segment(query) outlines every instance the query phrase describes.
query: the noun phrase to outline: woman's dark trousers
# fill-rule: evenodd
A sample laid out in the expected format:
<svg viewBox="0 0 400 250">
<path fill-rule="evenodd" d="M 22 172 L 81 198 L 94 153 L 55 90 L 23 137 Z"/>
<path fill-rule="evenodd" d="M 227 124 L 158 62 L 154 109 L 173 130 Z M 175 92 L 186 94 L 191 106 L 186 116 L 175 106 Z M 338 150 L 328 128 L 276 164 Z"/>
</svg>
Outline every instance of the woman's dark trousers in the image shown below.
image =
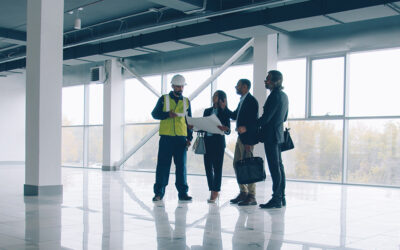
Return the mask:
<svg viewBox="0 0 400 250">
<path fill-rule="evenodd" d="M 221 187 L 222 171 L 223 162 L 224 156 L 224 151 L 225 147 L 223 137 L 218 135 L 214 135 L 212 136 L 205 136 L 206 153 L 204 156 L 204 162 L 208 185 L 210 191 L 214 191 L 219 192 Z"/>
</svg>

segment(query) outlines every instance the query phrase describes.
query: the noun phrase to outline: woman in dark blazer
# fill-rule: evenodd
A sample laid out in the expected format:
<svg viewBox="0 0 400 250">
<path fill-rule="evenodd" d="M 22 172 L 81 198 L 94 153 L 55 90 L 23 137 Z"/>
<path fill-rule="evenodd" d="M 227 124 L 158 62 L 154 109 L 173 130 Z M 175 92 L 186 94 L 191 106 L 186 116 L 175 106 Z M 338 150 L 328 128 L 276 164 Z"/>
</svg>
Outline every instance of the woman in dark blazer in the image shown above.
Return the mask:
<svg viewBox="0 0 400 250">
<path fill-rule="evenodd" d="M 211 192 L 210 199 L 208 199 L 208 203 L 215 203 L 219 196 L 220 186 L 221 188 L 222 170 L 225 149 L 226 145 L 224 135 L 217 134 L 213 134 L 205 132 L 205 141 L 206 153 L 204 156 L 204 161 L 207 178 L 208 185 Z M 219 90 L 214 93 L 213 98 L 213 106 L 205 110 L 203 116 L 209 116 L 215 114 L 219 119 L 222 125 L 217 127 L 227 135 L 230 134 L 230 113 L 227 106 L 227 98 L 225 92 Z"/>
</svg>

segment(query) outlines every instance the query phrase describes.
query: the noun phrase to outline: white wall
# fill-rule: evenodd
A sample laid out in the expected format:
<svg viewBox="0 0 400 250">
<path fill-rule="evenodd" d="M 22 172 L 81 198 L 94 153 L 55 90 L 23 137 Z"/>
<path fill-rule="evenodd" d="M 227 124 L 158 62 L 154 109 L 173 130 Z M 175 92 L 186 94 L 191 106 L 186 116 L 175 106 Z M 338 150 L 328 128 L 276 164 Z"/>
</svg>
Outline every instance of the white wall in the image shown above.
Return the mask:
<svg viewBox="0 0 400 250">
<path fill-rule="evenodd" d="M 0 164 L 4 163 L 8 164 L 13 162 L 18 163 L 25 162 L 25 73 L 23 74 L 15 74 L 4 77 L 0 77 Z"/>
</svg>

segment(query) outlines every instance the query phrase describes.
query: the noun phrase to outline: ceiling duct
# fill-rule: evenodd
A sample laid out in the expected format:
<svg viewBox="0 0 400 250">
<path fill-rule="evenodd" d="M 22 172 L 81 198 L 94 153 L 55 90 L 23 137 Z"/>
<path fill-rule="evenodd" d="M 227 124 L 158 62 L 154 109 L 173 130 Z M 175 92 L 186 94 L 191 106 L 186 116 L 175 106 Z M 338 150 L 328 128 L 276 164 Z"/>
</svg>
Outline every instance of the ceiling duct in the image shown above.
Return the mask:
<svg viewBox="0 0 400 250">
<path fill-rule="evenodd" d="M 178 10 L 184 12 L 188 12 L 203 8 L 203 0 L 150 0 L 150 1 L 167 7 Z"/>
</svg>

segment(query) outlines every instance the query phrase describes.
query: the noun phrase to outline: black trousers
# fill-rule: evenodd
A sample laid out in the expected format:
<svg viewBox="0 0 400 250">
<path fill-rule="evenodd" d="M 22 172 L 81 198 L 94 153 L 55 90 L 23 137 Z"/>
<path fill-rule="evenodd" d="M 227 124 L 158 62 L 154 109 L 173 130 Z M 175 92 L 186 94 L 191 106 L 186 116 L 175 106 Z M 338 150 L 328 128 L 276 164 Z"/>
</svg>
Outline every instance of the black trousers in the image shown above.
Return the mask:
<svg viewBox="0 0 400 250">
<path fill-rule="evenodd" d="M 283 165 L 281 155 L 280 145 L 275 143 L 265 143 L 264 146 L 265 151 L 267 159 L 268 165 L 272 180 L 273 184 L 272 188 L 273 192 L 273 198 L 277 199 L 281 199 L 284 198 L 285 194 L 285 186 L 286 186 L 284 166 Z"/>
<path fill-rule="evenodd" d="M 223 162 L 224 156 L 224 145 L 223 136 L 214 135 L 212 136 L 205 136 L 206 153 L 204 156 L 204 162 L 207 179 L 208 185 L 210 191 L 215 191 L 219 192 L 221 187 L 222 171 Z"/>
</svg>

